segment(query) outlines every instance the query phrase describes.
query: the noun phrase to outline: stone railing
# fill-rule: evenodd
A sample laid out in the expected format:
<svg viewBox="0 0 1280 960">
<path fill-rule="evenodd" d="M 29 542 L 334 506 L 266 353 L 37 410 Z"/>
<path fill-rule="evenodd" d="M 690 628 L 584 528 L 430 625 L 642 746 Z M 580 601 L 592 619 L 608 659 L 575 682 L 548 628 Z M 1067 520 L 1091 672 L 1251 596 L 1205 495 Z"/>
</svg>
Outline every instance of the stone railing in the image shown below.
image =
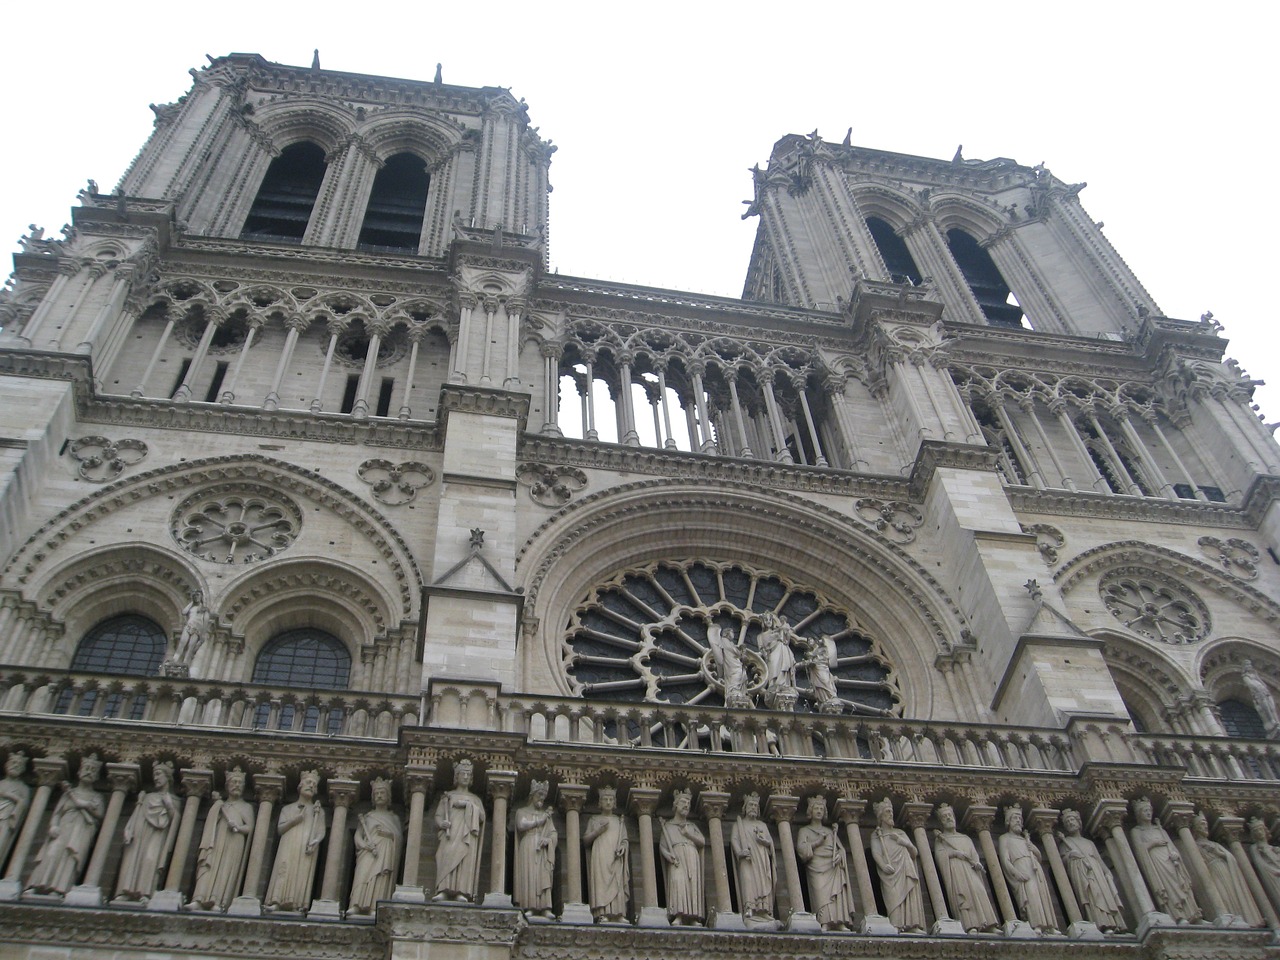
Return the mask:
<svg viewBox="0 0 1280 960">
<path fill-rule="evenodd" d="M 1128 738 L 1135 752 L 1145 763 L 1184 768 L 1188 777 L 1218 780 L 1280 781 L 1280 743 L 1259 740 L 1253 741 L 1224 738 L 1172 736 L 1137 734 Z"/>
<path fill-rule="evenodd" d="M 92 721 L 109 720 L 175 727 L 193 727 L 251 732 L 312 734 L 395 741 L 401 727 L 418 725 L 420 698 L 350 691 L 301 689 L 171 678 L 110 677 L 66 671 L 0 667 L 0 716 L 55 716 Z"/>
<path fill-rule="evenodd" d="M 755 710 L 648 703 L 605 703 L 571 698 L 525 697 L 500 694 L 490 685 L 432 681 L 428 726 L 481 728 L 522 735 L 532 742 L 547 741 L 592 747 L 662 749 L 692 753 L 811 758 L 859 763 L 928 765 L 947 767 L 983 767 L 1011 770 L 1077 772 L 1081 763 L 1071 736 L 1062 730 Z"/>
</svg>

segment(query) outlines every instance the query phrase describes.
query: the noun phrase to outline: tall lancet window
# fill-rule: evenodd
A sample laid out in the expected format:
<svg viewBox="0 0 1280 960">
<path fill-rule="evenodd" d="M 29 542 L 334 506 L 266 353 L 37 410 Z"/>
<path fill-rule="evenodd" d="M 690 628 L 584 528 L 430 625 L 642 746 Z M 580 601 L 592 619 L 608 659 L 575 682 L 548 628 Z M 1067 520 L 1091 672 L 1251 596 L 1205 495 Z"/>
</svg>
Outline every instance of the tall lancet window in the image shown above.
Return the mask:
<svg viewBox="0 0 1280 960">
<path fill-rule="evenodd" d="M 310 219 L 326 168 L 324 152 L 317 144 L 304 141 L 287 146 L 270 164 L 241 234 L 244 239 L 274 240 L 280 242 L 301 243 Z"/>
<path fill-rule="evenodd" d="M 867 218 L 866 223 L 884 262 L 891 280 L 895 282 L 909 282 L 916 286 L 922 281 L 922 276 L 905 242 L 885 220 L 873 216 Z"/>
<path fill-rule="evenodd" d="M 960 229 L 952 229 L 947 232 L 947 239 L 950 250 L 986 319 L 993 325 L 1012 327 L 1022 327 L 1023 312 L 989 253 L 972 236 Z"/>
<path fill-rule="evenodd" d="M 376 175 L 358 242 L 360 249 L 394 252 L 417 252 L 425 214 L 429 177 L 423 160 L 413 154 L 403 153 L 389 158 Z"/>
</svg>

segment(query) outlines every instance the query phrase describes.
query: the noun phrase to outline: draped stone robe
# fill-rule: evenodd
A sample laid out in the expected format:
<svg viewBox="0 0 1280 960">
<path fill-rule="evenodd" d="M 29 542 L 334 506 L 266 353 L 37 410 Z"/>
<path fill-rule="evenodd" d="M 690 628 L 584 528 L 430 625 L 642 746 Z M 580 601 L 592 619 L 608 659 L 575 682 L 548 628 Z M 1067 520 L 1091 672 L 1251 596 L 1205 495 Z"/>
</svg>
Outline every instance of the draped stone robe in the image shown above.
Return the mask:
<svg viewBox="0 0 1280 960">
<path fill-rule="evenodd" d="M 326 834 L 326 820 L 323 808 L 318 800 L 309 802 L 300 800 L 283 807 L 278 819 L 279 842 L 271 878 L 264 901 L 266 907 L 283 911 L 305 911 L 310 907 L 317 863 L 319 844 Z"/>
</svg>

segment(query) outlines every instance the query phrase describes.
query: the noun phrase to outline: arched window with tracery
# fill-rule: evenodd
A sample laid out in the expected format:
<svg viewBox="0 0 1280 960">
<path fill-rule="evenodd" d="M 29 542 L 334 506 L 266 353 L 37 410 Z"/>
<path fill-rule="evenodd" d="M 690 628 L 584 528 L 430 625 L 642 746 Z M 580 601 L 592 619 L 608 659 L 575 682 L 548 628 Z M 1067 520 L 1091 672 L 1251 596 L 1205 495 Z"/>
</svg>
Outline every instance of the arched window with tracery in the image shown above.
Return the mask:
<svg viewBox="0 0 1280 960">
<path fill-rule="evenodd" d="M 904 240 L 894 230 L 888 222 L 878 217 L 873 216 L 866 218 L 866 224 L 879 251 L 889 274 L 888 279 L 897 282 L 908 282 L 915 286 L 921 283 L 922 275 Z"/>
<path fill-rule="evenodd" d="M 1264 721 L 1253 705 L 1238 699 L 1230 698 L 1220 701 L 1217 705 L 1218 712 L 1227 735 L 1234 738 L 1253 739 L 1264 739 L 1266 735 Z"/>
<path fill-rule="evenodd" d="M 346 689 L 349 683 L 351 658 L 346 645 L 334 635 L 322 630 L 308 627 L 286 631 L 275 636 L 263 647 L 256 660 L 252 679 L 255 684 L 320 689 Z M 280 706 L 280 714 L 273 726 L 286 730 L 295 729 L 297 704 L 286 702 Z M 302 732 L 317 732 L 321 710 L 316 704 L 306 705 L 300 728 Z M 263 702 L 255 711 L 255 727 L 265 727 L 269 724 L 271 705 Z M 342 711 L 329 711 L 327 733 L 341 732 L 343 717 Z"/>
<path fill-rule="evenodd" d="M 325 173 L 326 166 L 324 150 L 315 143 L 304 141 L 287 146 L 270 164 L 241 233 L 241 239 L 257 239 L 291 243 L 302 243 Z"/>
<path fill-rule="evenodd" d="M 144 677 L 157 676 L 169 643 L 166 633 L 158 624 L 146 617 L 135 614 L 126 614 L 101 621 L 87 632 L 78 645 L 70 666 L 71 671 L 106 675 Z M 54 713 L 114 717 L 121 714 L 126 694 L 104 687 L 82 690 L 77 701 L 75 690 L 69 685 L 61 691 L 54 708 Z M 146 706 L 146 694 L 133 696 L 128 712 L 129 718 L 140 719 Z M 99 704 L 99 696 L 105 691 L 105 704 Z"/>
<path fill-rule="evenodd" d="M 420 242 L 430 178 L 423 159 L 409 153 L 402 153 L 389 158 L 376 175 L 358 241 L 359 248 L 363 250 L 416 253 Z"/>
</svg>

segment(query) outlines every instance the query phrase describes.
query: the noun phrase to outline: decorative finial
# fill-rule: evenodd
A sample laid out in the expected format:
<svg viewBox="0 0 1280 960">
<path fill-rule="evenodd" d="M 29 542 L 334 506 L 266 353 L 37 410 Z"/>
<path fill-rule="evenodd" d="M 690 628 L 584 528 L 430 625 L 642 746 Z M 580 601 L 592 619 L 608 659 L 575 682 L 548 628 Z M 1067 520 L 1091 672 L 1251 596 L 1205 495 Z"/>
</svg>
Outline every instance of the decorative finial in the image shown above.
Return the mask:
<svg viewBox="0 0 1280 960">
<path fill-rule="evenodd" d="M 848 130 L 842 142 L 842 145 L 847 147 L 851 146 L 852 126 L 848 128 Z"/>
<path fill-rule="evenodd" d="M 1038 602 L 1042 599 L 1043 593 L 1041 588 L 1036 579 L 1030 579 L 1024 583 L 1024 587 L 1030 595 L 1033 601 Z"/>
<path fill-rule="evenodd" d="M 311 65 L 311 70 L 318 70 L 321 68 L 318 48 L 313 50 L 313 59 Z"/>
<path fill-rule="evenodd" d="M 437 62 L 436 69 L 434 79 L 434 84 L 442 84 L 442 64 Z"/>
<path fill-rule="evenodd" d="M 951 162 L 957 164 L 963 162 L 963 154 L 962 156 L 963 144 L 957 146 L 956 151 Z"/>
<path fill-rule="evenodd" d="M 483 548 L 484 540 L 484 530 L 480 528 L 472 528 L 470 531 L 470 546 L 473 551 L 478 551 Z"/>
</svg>

